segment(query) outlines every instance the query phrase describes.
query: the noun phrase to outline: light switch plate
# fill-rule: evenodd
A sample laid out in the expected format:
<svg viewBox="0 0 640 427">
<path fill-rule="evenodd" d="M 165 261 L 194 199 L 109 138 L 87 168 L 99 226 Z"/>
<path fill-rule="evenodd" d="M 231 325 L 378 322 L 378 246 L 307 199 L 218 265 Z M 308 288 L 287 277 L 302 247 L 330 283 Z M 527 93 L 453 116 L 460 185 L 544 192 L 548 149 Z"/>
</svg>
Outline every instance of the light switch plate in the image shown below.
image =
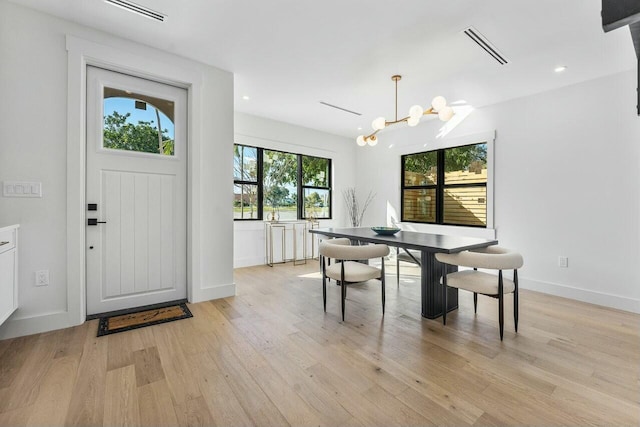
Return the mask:
<svg viewBox="0 0 640 427">
<path fill-rule="evenodd" d="M 3 197 L 39 198 L 43 197 L 42 196 L 42 183 L 40 182 L 9 181 L 4 181 L 2 186 L 3 190 Z"/>
</svg>

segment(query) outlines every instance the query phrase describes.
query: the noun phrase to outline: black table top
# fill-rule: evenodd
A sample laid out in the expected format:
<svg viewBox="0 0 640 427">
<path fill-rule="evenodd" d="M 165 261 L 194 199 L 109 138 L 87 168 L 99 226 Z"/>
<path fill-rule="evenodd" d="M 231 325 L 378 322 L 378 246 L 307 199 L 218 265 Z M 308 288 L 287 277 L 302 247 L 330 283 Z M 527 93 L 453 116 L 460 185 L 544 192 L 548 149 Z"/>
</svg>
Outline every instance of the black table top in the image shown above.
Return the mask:
<svg viewBox="0 0 640 427">
<path fill-rule="evenodd" d="M 475 249 L 497 244 L 498 240 L 490 240 L 478 238 L 453 236 L 409 231 L 400 231 L 393 236 L 379 235 L 368 227 L 361 227 L 357 228 L 322 228 L 309 230 L 310 233 L 319 234 L 334 237 L 344 237 L 365 242 L 386 244 L 390 246 L 433 252 L 453 253 L 471 249 Z"/>
</svg>

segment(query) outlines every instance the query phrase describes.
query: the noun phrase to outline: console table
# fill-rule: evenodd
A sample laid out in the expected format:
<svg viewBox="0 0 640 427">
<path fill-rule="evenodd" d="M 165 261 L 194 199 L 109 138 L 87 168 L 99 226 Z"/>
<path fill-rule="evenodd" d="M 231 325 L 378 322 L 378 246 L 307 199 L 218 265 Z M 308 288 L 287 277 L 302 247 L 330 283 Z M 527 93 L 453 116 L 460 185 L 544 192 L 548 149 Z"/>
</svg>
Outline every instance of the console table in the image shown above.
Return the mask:
<svg viewBox="0 0 640 427">
<path fill-rule="evenodd" d="M 307 236 L 309 230 L 318 228 L 319 221 L 299 220 L 297 221 L 265 221 L 265 250 L 266 264 L 272 267 L 276 263 L 283 263 L 293 261 L 294 265 L 298 265 L 306 263 L 307 259 L 316 257 L 316 240 L 312 238 L 311 247 L 311 256 L 308 258 L 308 249 Z M 274 263 L 274 254 L 276 249 L 276 245 L 274 245 L 275 235 L 278 235 L 280 239 L 280 245 L 281 260 Z M 292 256 L 287 257 L 287 238 L 290 234 L 293 247 Z M 299 257 L 299 248 L 300 242 L 302 245 L 302 253 Z"/>
</svg>

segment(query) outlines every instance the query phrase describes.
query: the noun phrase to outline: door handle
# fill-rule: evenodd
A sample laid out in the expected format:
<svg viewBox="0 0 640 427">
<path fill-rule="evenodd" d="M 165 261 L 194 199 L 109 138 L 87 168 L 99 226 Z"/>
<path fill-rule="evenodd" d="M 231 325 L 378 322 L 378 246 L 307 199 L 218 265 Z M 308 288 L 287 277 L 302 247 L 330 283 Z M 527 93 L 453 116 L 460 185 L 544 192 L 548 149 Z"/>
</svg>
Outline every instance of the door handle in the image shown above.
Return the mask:
<svg viewBox="0 0 640 427">
<path fill-rule="evenodd" d="M 99 221 L 95 218 L 88 218 L 87 221 L 87 225 L 90 226 L 95 226 L 98 224 L 106 224 L 106 221 Z"/>
</svg>

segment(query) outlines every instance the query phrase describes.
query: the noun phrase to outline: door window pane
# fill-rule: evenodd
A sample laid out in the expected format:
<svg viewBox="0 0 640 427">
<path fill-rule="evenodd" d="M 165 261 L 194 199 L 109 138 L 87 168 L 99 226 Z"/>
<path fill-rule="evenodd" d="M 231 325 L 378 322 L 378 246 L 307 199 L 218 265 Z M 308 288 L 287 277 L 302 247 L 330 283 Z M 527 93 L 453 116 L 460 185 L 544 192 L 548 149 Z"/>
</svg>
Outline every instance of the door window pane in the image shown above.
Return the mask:
<svg viewBox="0 0 640 427">
<path fill-rule="evenodd" d="M 304 198 L 304 218 L 330 218 L 330 190 L 305 188 L 303 196 Z"/>
<path fill-rule="evenodd" d="M 286 153 L 275 151 L 263 150 L 263 211 L 266 219 L 292 220 L 297 220 L 297 154 Z"/>
<path fill-rule="evenodd" d="M 234 186 L 234 219 L 258 219 L 258 185 L 236 184 Z"/>
<path fill-rule="evenodd" d="M 436 222 L 436 191 L 434 187 L 433 189 L 404 189 L 403 208 L 403 221 L 430 222 Z"/>
<path fill-rule="evenodd" d="M 416 186 L 433 185 L 437 184 L 437 152 L 435 151 L 427 152 L 404 156 L 404 186 Z"/>
<path fill-rule="evenodd" d="M 118 89 L 105 87 L 103 95 L 103 109 L 104 113 L 103 130 L 103 147 L 107 149 L 152 153 L 169 156 L 175 156 L 174 102 Z"/>
<path fill-rule="evenodd" d="M 463 225 L 486 226 L 487 207 L 486 200 L 486 186 L 481 186 L 477 187 L 464 186 L 460 187 L 455 187 L 445 188 L 444 193 L 444 223 Z"/>
</svg>

